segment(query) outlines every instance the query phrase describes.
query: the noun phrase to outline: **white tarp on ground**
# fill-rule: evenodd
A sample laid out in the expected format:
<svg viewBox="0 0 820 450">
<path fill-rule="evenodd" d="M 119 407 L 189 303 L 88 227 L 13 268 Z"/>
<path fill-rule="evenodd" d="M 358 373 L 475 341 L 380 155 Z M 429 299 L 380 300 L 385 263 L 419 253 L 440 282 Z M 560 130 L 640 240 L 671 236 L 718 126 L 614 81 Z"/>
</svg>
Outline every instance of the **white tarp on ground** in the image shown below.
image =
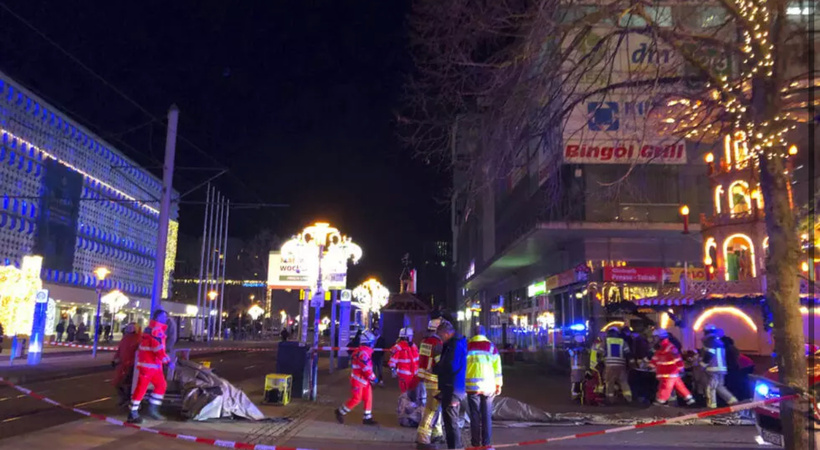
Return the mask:
<svg viewBox="0 0 820 450">
<path fill-rule="evenodd" d="M 182 385 L 183 400 L 182 411 L 184 416 L 191 420 L 199 421 L 224 418 L 242 418 L 250 420 L 264 420 L 265 416 L 250 400 L 245 393 L 220 377 L 214 374 L 211 370 L 191 361 L 185 360 L 178 360 L 174 378 Z"/>
</svg>

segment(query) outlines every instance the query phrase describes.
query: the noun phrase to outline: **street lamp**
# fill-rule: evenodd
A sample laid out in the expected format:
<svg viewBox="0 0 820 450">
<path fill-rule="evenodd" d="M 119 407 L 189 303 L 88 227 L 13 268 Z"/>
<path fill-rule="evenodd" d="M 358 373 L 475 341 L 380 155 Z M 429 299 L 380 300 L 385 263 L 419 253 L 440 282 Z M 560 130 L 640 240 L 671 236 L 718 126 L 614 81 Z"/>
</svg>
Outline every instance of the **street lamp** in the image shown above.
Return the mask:
<svg viewBox="0 0 820 450">
<path fill-rule="evenodd" d="M 209 304 L 208 325 L 207 335 L 209 342 L 212 338 L 212 330 L 214 322 L 212 318 L 215 312 L 213 309 L 213 304 L 216 299 L 218 295 L 217 290 L 212 290 L 207 293 L 207 296 L 210 302 Z"/>
<path fill-rule="evenodd" d="M 366 322 L 364 325 L 369 328 L 371 325 L 372 315 L 379 312 L 381 308 L 385 306 L 389 299 L 390 293 L 387 288 L 374 278 L 370 278 L 361 284 L 353 290 L 352 295 L 357 301 L 350 303 L 361 309 Z"/>
<path fill-rule="evenodd" d="M 264 312 L 264 310 L 258 305 L 255 304 L 249 308 L 247 312 L 251 317 L 255 322 Z"/>
<path fill-rule="evenodd" d="M 92 349 L 92 357 L 96 358 L 100 332 L 101 313 L 102 305 L 102 295 L 103 283 L 107 275 L 111 273 L 110 270 L 104 267 L 98 267 L 94 272 L 97 279 L 96 291 L 98 298 L 95 320 L 94 335 L 94 341 Z"/>
</svg>

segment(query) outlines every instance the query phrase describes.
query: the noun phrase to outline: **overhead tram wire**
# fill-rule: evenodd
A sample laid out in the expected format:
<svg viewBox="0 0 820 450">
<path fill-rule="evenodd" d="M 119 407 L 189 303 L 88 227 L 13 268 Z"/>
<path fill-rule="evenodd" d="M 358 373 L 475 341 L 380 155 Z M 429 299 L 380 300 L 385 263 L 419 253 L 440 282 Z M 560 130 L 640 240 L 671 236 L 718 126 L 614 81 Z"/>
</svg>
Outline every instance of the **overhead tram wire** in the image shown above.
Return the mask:
<svg viewBox="0 0 820 450">
<path fill-rule="evenodd" d="M 0 2 L 0 8 L 4 10 L 55 48 L 118 95 L 127 101 L 152 120 L 160 122 L 167 126 L 166 119 L 157 117 L 146 108 L 130 97 L 71 53 L 49 37 L 30 22 L 10 8 L 4 2 Z M 262 201 L 261 197 L 254 189 L 249 186 L 240 178 L 231 172 L 228 167 L 222 163 L 212 155 L 200 147 L 189 139 L 178 133 L 177 137 L 184 142 L 217 165 L 221 169 L 225 169 L 229 175 L 241 185 L 256 196 L 258 200 Z"/>
</svg>

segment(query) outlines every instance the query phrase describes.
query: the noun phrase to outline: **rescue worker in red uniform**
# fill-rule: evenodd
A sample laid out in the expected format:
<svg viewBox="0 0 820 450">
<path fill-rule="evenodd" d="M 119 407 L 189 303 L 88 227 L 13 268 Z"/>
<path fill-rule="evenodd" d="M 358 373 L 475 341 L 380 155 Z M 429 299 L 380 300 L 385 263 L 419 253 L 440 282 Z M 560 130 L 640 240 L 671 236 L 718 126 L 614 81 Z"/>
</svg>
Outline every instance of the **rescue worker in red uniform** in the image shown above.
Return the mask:
<svg viewBox="0 0 820 450">
<path fill-rule="evenodd" d="M 131 410 L 128 417 L 128 422 L 137 424 L 142 422 L 139 412 L 140 405 L 150 385 L 154 388 L 149 398 L 149 405 L 147 416 L 156 420 L 165 420 L 159 411 L 167 386 L 162 366 L 170 362 L 165 346 L 167 325 L 167 313 L 162 310 L 156 310 L 148 326 L 144 329 L 138 349 L 136 366 L 138 373 L 137 383 L 131 397 Z"/>
<path fill-rule="evenodd" d="M 115 368 L 115 374 L 111 384 L 117 389 L 119 396 L 118 406 L 123 407 L 129 405 L 131 388 L 133 381 L 134 368 L 136 355 L 141 340 L 141 336 L 138 332 L 136 323 L 130 323 L 123 328 L 123 336 L 119 344 L 111 365 Z"/>
<path fill-rule="evenodd" d="M 652 333 L 659 341 L 655 352 L 649 364 L 655 370 L 658 383 L 658 390 L 654 404 L 659 405 L 666 405 L 669 398 L 672 393 L 673 389 L 684 399 L 687 405 L 693 405 L 695 401 L 692 395 L 683 382 L 680 377 L 680 373 L 684 370 L 684 362 L 676 346 L 671 342 L 667 331 L 663 329 L 657 329 Z"/>
<path fill-rule="evenodd" d="M 425 392 L 426 397 L 425 406 L 421 422 L 418 427 L 416 439 L 417 448 L 434 448 L 434 443 L 445 439 L 442 426 L 441 407 L 439 398 L 438 377 L 434 372 L 434 368 L 441 358 L 443 343 L 436 331 L 441 323 L 442 319 L 433 319 L 428 322 L 428 336 L 422 341 L 419 351 L 419 366 L 417 376 Z"/>
<path fill-rule="evenodd" d="M 403 393 L 416 389 L 418 382 L 416 378 L 419 366 L 419 351 L 413 342 L 413 329 L 409 327 L 400 329 L 398 342 L 390 349 L 391 353 L 391 357 L 388 363 L 394 378 L 398 377 L 400 392 Z"/>
<path fill-rule="evenodd" d="M 378 382 L 373 370 L 373 363 L 372 359 L 375 336 L 369 331 L 365 331 L 361 334 L 359 345 L 353 352 L 351 356 L 351 372 L 350 376 L 351 390 L 351 394 L 348 401 L 335 411 L 337 421 L 342 424 L 344 423 L 344 416 L 360 403 L 364 403 L 363 425 L 377 425 L 377 423 L 372 417 L 372 385 Z"/>
</svg>

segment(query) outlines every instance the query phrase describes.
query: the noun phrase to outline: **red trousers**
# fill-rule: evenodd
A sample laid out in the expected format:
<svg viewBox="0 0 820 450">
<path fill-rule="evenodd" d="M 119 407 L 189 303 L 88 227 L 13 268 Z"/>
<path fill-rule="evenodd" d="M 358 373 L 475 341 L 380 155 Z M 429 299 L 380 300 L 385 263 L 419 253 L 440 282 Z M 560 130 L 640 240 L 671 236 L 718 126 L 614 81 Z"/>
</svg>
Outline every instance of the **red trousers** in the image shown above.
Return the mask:
<svg viewBox="0 0 820 450">
<path fill-rule="evenodd" d="M 343 405 L 347 410 L 351 410 L 361 402 L 364 402 L 364 407 L 365 415 L 368 415 L 372 410 L 372 388 L 370 384 L 363 385 L 354 380 L 351 380 L 351 395 L 348 401 Z"/>
<path fill-rule="evenodd" d="M 414 376 L 412 377 L 406 377 L 400 376 L 398 377 L 400 392 L 403 393 L 413 390 L 417 388 L 419 379 Z"/>
<path fill-rule="evenodd" d="M 679 395 L 685 399 L 691 397 L 691 393 L 686 387 L 680 377 L 670 377 L 666 378 L 658 378 L 658 389 L 656 399 L 657 402 L 663 403 L 667 401 L 671 395 L 673 389 L 675 389 Z"/>
<path fill-rule="evenodd" d="M 154 388 L 153 394 L 160 398 L 166 393 L 167 385 L 163 371 L 160 369 L 150 369 L 142 367 L 138 369 L 138 377 L 135 389 L 132 394 L 132 402 L 137 402 L 142 401 L 150 384 L 153 384 Z"/>
</svg>

